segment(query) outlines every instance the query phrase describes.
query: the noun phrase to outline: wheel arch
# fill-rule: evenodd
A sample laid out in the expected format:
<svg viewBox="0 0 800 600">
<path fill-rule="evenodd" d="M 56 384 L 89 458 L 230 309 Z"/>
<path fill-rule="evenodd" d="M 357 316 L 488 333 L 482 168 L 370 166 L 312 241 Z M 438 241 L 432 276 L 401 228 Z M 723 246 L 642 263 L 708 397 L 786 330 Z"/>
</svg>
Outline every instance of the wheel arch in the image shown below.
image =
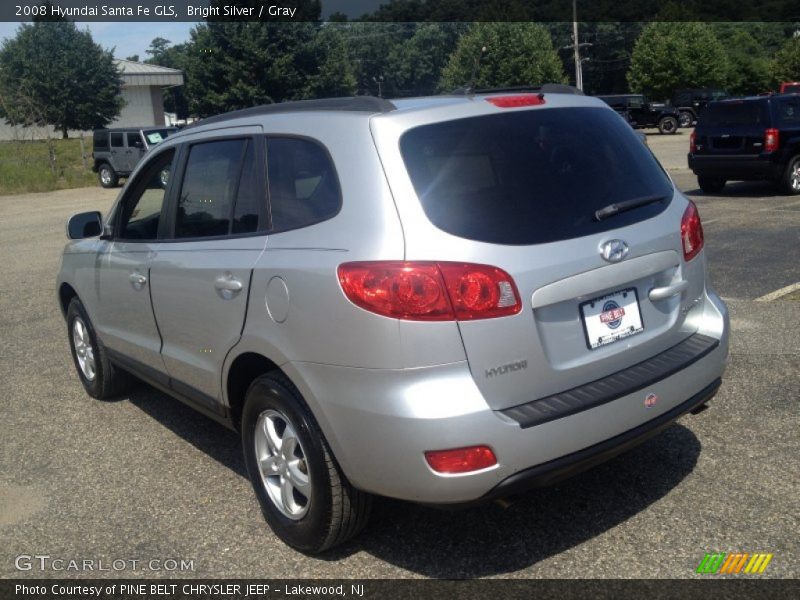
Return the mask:
<svg viewBox="0 0 800 600">
<path fill-rule="evenodd" d="M 247 391 L 254 380 L 262 375 L 275 371 L 283 372 L 276 363 L 258 352 L 245 351 L 234 358 L 227 371 L 224 384 L 224 390 L 226 394 L 231 421 L 236 430 L 240 429 L 242 412 Z"/>
<path fill-rule="evenodd" d="M 72 299 L 79 297 L 76 291 L 69 283 L 63 282 L 59 287 L 58 291 L 59 303 L 63 318 L 66 318 L 67 310 Z"/>
</svg>

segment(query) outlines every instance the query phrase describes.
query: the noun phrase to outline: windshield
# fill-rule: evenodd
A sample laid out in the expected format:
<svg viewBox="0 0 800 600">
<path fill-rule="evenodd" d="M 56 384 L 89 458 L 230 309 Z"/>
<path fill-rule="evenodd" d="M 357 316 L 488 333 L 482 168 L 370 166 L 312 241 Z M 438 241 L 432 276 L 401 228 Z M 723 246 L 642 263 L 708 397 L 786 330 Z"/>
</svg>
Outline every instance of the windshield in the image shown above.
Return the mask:
<svg viewBox="0 0 800 600">
<path fill-rule="evenodd" d="M 442 230 L 467 239 L 502 244 L 537 244 L 584 236 L 631 224 L 655 216 L 665 209 L 673 193 L 672 184 L 648 149 L 637 137 L 632 128 L 613 111 L 603 108 L 562 108 L 556 109 L 517 111 L 504 114 L 469 118 L 418 127 L 405 133 L 400 142 L 401 152 L 416 192 L 429 219 Z M 613 203 L 650 196 L 664 197 L 665 201 L 645 205 L 600 221 L 595 220 L 595 212 Z"/>
<path fill-rule="evenodd" d="M 148 130 L 143 133 L 147 141 L 148 145 L 152 146 L 162 141 L 167 137 L 178 130 L 174 128 L 163 128 L 165 129 L 152 130 Z"/>
</svg>

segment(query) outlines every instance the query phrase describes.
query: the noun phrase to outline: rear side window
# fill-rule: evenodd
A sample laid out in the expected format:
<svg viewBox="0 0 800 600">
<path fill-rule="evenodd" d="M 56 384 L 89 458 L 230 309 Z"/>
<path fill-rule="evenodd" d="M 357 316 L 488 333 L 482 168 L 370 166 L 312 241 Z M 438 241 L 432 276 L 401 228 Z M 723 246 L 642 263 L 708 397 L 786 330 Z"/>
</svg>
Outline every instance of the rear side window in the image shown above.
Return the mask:
<svg viewBox="0 0 800 600">
<path fill-rule="evenodd" d="M 93 133 L 93 146 L 94 150 L 103 150 L 108 148 L 109 140 L 109 133 L 106 131 L 98 131 Z"/>
<path fill-rule="evenodd" d="M 732 102 L 712 103 L 707 106 L 702 118 L 702 125 L 714 127 L 721 127 L 745 125 L 765 125 L 770 121 L 767 109 L 767 103 L 763 101 L 743 102 Z"/>
<path fill-rule="evenodd" d="M 426 214 L 433 224 L 449 233 L 472 240 L 502 244 L 534 244 L 558 241 L 592 234 L 624 226 L 655 216 L 664 210 L 673 194 L 672 185 L 658 163 L 629 126 L 615 112 L 602 108 L 562 108 L 558 109 L 518 111 L 496 115 L 469 118 L 418 127 L 407 132 L 401 138 L 400 149 L 412 182 Z M 654 196 L 663 200 L 598 221 L 594 217 L 596 211 L 612 203 Z"/>
<path fill-rule="evenodd" d="M 800 123 L 800 98 L 791 98 L 789 99 L 782 99 L 777 104 L 779 117 L 782 123 L 789 125 L 795 125 Z"/>
<path fill-rule="evenodd" d="M 124 147 L 123 133 L 110 133 L 110 146 L 116 148 L 120 148 Z"/>
<path fill-rule="evenodd" d="M 179 198 L 175 226 L 175 238 L 197 238 L 223 236 L 233 233 L 248 233 L 258 230 L 259 203 L 263 202 L 264 194 L 259 188 L 252 141 L 245 139 L 235 139 L 201 143 L 191 146 Z"/>
<path fill-rule="evenodd" d="M 273 231 L 281 231 L 308 226 L 329 219 L 338 213 L 341 203 L 341 196 L 338 180 L 331 160 L 324 148 L 317 143 L 306 139 L 269 137 L 267 141 L 267 157 L 270 206 Z"/>
</svg>

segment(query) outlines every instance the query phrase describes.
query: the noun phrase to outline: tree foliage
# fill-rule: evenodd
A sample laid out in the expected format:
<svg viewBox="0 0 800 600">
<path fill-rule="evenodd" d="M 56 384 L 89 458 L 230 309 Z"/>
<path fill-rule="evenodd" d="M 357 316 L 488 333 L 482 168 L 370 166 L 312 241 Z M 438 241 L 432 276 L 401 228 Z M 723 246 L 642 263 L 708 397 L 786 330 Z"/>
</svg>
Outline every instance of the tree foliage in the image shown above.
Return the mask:
<svg viewBox="0 0 800 600">
<path fill-rule="evenodd" d="M 68 129 L 87 130 L 106 126 L 119 114 L 123 105 L 121 94 L 122 81 L 111 53 L 94 43 L 88 30 L 80 32 L 74 23 L 61 21 L 23 24 L 15 37 L 4 42 L 0 51 L 0 94 L 5 100 L 0 107 L 0 113 L 10 124 L 25 125 L 51 125 L 66 138 Z"/>
<path fill-rule="evenodd" d="M 800 38 L 796 37 L 787 41 L 776 53 L 771 65 L 771 74 L 775 83 L 800 81 Z"/>
<path fill-rule="evenodd" d="M 644 28 L 633 50 L 630 69 L 627 78 L 632 90 L 645 93 L 657 100 L 669 98 L 676 89 L 688 87 L 724 87 L 727 82 L 730 67 L 724 48 L 707 24 L 696 22 L 654 22 Z"/>
<path fill-rule="evenodd" d="M 474 24 L 459 40 L 455 50 L 443 70 L 439 86 L 443 91 L 470 85 L 475 88 L 541 84 L 548 82 L 566 82 L 562 64 L 552 45 L 551 37 L 546 28 L 536 23 L 516 23 L 493 22 Z"/>
<path fill-rule="evenodd" d="M 721 42 L 725 48 L 729 63 L 729 69 L 726 86 L 727 91 L 733 95 L 752 95 L 768 90 L 771 82 L 769 57 L 763 45 L 758 42 L 745 28 L 736 28 L 727 33 L 718 34 Z"/>
</svg>

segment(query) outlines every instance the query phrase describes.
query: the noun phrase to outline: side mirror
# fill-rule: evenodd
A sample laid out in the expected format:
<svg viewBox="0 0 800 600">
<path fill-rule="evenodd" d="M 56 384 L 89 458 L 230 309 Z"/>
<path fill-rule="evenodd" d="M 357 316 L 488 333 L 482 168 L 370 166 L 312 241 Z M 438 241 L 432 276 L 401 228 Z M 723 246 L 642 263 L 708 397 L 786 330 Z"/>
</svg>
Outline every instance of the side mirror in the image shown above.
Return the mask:
<svg viewBox="0 0 800 600">
<path fill-rule="evenodd" d="M 97 211 L 91 211 L 74 215 L 67 221 L 67 237 L 70 239 L 81 239 L 99 236 L 103 231 L 102 217 L 101 213 Z"/>
</svg>

